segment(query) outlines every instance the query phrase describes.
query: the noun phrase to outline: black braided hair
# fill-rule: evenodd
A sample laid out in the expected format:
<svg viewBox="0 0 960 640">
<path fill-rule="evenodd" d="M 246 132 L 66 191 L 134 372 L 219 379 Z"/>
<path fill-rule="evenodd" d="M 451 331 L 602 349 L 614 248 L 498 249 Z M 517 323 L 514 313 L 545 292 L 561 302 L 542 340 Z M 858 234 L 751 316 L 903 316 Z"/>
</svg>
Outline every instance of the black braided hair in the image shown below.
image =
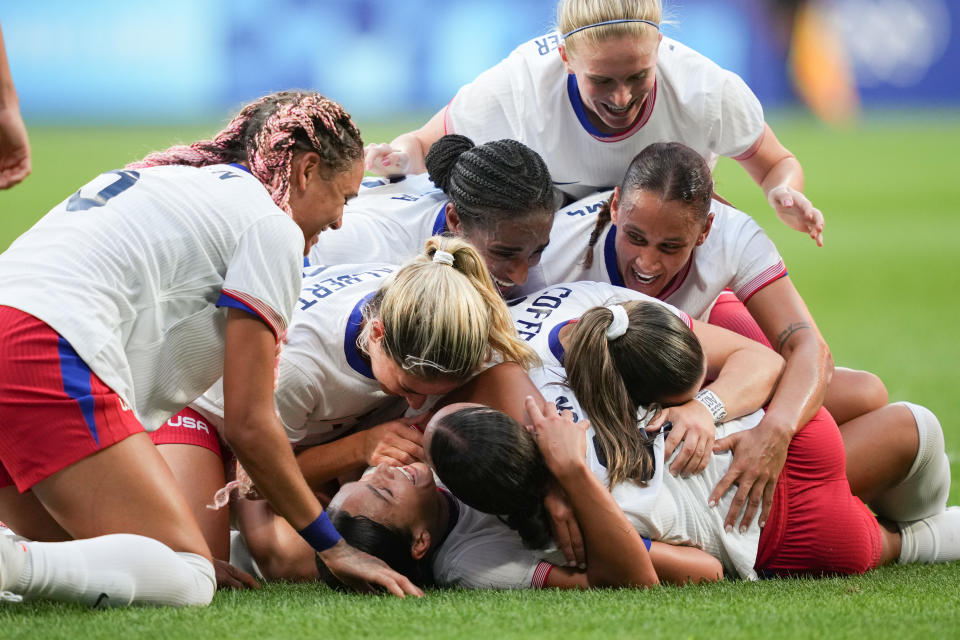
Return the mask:
<svg viewBox="0 0 960 640">
<path fill-rule="evenodd" d="M 469 228 L 489 228 L 504 219 L 520 217 L 535 213 L 554 213 L 559 205 L 559 199 L 555 193 L 548 168 L 538 153 L 518 141 L 503 139 L 476 146 L 468 137 L 452 134 L 444 136 L 432 145 L 425 159 L 430 179 L 450 197 L 462 222 Z"/>
</svg>

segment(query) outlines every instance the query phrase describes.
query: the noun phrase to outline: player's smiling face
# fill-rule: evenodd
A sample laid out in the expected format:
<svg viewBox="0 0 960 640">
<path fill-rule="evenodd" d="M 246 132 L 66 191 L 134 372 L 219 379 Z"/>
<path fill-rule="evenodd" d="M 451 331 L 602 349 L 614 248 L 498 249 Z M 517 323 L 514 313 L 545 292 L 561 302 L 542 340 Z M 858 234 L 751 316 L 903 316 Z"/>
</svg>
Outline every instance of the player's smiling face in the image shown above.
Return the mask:
<svg viewBox="0 0 960 640">
<path fill-rule="evenodd" d="M 657 31 L 639 37 L 627 36 L 609 38 L 598 44 L 593 44 L 588 41 L 574 42 L 575 49 L 560 49 L 568 72 L 575 75 L 582 100 L 591 121 L 601 132 L 609 134 L 620 133 L 630 128 L 637 120 L 647 96 L 654 86 L 659 43 L 662 36 Z"/>
<path fill-rule="evenodd" d="M 526 283 L 530 269 L 538 264 L 548 243 L 554 217 L 552 210 L 519 216 L 515 219 L 504 219 L 489 229 L 468 229 L 448 214 L 448 226 L 451 231 L 460 235 L 473 244 L 483 259 L 502 297 L 509 299 L 517 288 Z"/>
<path fill-rule="evenodd" d="M 289 202 L 292 212 L 292 217 L 304 233 L 305 241 L 305 255 L 309 254 L 310 249 L 317 241 L 319 233 L 328 228 L 339 228 L 345 203 L 357 194 L 364 172 L 362 161 L 355 162 L 348 170 L 331 173 L 318 163 L 310 165 L 300 158 L 311 155 L 319 159 L 316 154 L 301 154 L 292 161 L 290 196 Z"/>
<path fill-rule="evenodd" d="M 615 244 L 618 268 L 625 285 L 629 288 L 654 297 L 658 296 L 690 259 L 693 249 L 705 241 L 712 223 L 712 213 L 705 224 L 699 222 L 688 204 L 678 200 L 663 201 L 658 194 L 640 189 L 634 190 L 624 198 L 617 187 L 612 203 L 611 214 L 613 223 L 617 226 Z"/>
<path fill-rule="evenodd" d="M 437 490 L 432 471 L 423 463 L 418 462 L 404 467 L 393 467 L 384 463 L 364 475 L 359 481 L 346 484 L 338 492 L 331 503 L 331 508 L 341 509 L 355 516 L 365 516 L 385 526 L 404 531 L 415 530 L 419 527 L 432 528 L 440 512 L 439 502 L 442 498 Z"/>
</svg>

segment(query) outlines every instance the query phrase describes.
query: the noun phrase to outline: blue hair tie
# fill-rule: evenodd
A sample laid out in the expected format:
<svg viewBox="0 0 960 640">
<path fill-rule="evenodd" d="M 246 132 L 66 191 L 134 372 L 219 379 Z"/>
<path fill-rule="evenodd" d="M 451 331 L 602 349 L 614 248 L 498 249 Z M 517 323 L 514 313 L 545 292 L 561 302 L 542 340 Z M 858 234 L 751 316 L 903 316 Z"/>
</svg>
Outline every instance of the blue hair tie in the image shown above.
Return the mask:
<svg viewBox="0 0 960 640">
<path fill-rule="evenodd" d="M 625 23 L 643 23 L 654 27 L 659 31 L 661 26 L 657 23 L 650 20 L 642 19 L 617 19 L 590 24 L 570 31 L 561 36 L 565 39 L 574 34 L 581 31 L 592 28 L 602 26 Z"/>
</svg>

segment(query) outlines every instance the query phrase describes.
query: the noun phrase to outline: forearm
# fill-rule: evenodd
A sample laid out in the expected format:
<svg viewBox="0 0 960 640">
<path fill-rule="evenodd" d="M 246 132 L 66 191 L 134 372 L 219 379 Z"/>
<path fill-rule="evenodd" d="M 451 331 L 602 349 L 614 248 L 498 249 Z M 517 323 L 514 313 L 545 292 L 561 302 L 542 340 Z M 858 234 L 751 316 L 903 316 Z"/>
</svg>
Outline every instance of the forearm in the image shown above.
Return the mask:
<svg viewBox="0 0 960 640">
<path fill-rule="evenodd" d="M 643 541 L 608 491 L 585 465 L 580 465 L 562 475 L 558 480 L 567 493 L 584 537 L 588 561 L 587 576 L 590 586 L 631 587 L 648 587 L 660 584 Z"/>
<path fill-rule="evenodd" d="M 364 454 L 364 433 L 355 433 L 332 442 L 311 447 L 301 452 L 296 456 L 297 462 L 304 477 L 312 490 L 319 490 L 324 484 L 368 463 Z"/>
<path fill-rule="evenodd" d="M 229 411 L 225 415 L 225 439 L 261 494 L 266 498 L 277 512 L 286 518 L 295 529 L 302 529 L 312 522 L 323 509 L 300 472 L 291 447 L 276 416 L 266 415 L 231 415 Z"/>
<path fill-rule="evenodd" d="M 18 108 L 18 100 L 11 73 L 8 59 L 6 54 L 2 31 L 0 29 L 0 109 L 12 108 Z"/>
<path fill-rule="evenodd" d="M 802 167 L 799 161 L 793 155 L 789 155 L 774 163 L 763 177 L 758 182 L 762 189 L 766 197 L 772 189 L 781 186 L 787 186 L 802 192 L 804 185 L 804 176 Z"/>
<path fill-rule="evenodd" d="M 785 352 L 786 362 L 783 374 L 766 411 L 765 421 L 786 429 L 791 437 L 813 417 L 823 403 L 826 390 L 833 372 L 833 362 L 828 347 L 814 330 L 806 327 L 804 335 L 796 340 L 797 344 Z"/>
<path fill-rule="evenodd" d="M 748 414 L 766 405 L 772 396 L 782 371 L 783 361 L 777 354 L 758 344 L 756 348 L 738 350 L 729 355 L 712 383 L 705 387 L 718 395 L 726 410 L 726 419 L 731 419 Z"/>
<path fill-rule="evenodd" d="M 441 109 L 426 123 L 419 129 L 399 136 L 389 143 L 393 148 L 405 152 L 408 158 L 407 174 L 417 174 L 426 172 L 425 158 L 432 144 L 445 134 L 445 127 L 444 123 L 445 109 Z"/>
</svg>

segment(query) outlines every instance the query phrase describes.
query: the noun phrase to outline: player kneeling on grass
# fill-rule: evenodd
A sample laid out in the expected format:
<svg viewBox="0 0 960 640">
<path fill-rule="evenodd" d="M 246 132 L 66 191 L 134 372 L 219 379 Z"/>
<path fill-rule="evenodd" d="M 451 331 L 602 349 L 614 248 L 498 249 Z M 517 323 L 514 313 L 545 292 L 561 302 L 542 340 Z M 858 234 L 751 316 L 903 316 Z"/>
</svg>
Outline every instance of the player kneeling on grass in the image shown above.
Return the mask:
<svg viewBox="0 0 960 640">
<path fill-rule="evenodd" d="M 131 604 L 206 605 L 214 595 L 215 573 L 210 550 L 176 482 L 144 430 L 154 429 L 224 375 L 225 437 L 261 491 L 339 576 L 358 587 L 379 584 L 397 595 L 421 593 L 406 578 L 341 541 L 300 473 L 273 407 L 273 372 L 277 345 L 286 332 L 300 288 L 303 255 L 322 228 L 339 223 L 345 201 L 355 195 L 363 174 L 361 136 L 342 107 L 313 92 L 281 92 L 253 102 L 213 139 L 153 154 L 121 171 L 104 173 L 58 205 L 0 256 L 0 519 L 33 543 L 0 536 L 0 589 L 29 597 L 114 606 Z"/>
<path fill-rule="evenodd" d="M 323 491 L 329 482 L 385 460 L 397 465 L 422 460 L 421 432 L 413 426 L 414 419 L 386 420 L 408 409 L 419 410 L 428 400 L 449 393 L 496 359 L 532 367 L 538 360 L 530 347 L 517 336 L 508 311 L 477 251 L 462 238 L 437 236 L 427 240 L 419 255 L 401 266 L 379 264 L 342 265 L 306 274 L 286 345 L 280 357 L 275 404 L 289 441 L 296 447 L 299 466 L 312 490 Z M 261 574 L 268 579 L 309 580 L 317 577 L 312 549 L 263 500 L 239 500 L 239 527 Z M 161 452 L 179 473 L 178 478 L 201 520 L 210 544 L 225 554 L 228 548 L 228 524 L 224 514 L 203 508 L 223 480 L 216 433 L 203 435 L 212 440 L 212 453 L 192 438 L 198 431 L 167 426 L 153 434 L 157 442 L 195 444 L 200 446 L 159 445 Z M 222 423 L 223 387 L 217 384 L 193 404 L 215 424 Z M 196 482 L 202 468 L 184 463 L 187 458 L 202 462 L 207 483 Z M 378 424 L 374 417 L 380 415 L 385 421 Z"/>
</svg>

